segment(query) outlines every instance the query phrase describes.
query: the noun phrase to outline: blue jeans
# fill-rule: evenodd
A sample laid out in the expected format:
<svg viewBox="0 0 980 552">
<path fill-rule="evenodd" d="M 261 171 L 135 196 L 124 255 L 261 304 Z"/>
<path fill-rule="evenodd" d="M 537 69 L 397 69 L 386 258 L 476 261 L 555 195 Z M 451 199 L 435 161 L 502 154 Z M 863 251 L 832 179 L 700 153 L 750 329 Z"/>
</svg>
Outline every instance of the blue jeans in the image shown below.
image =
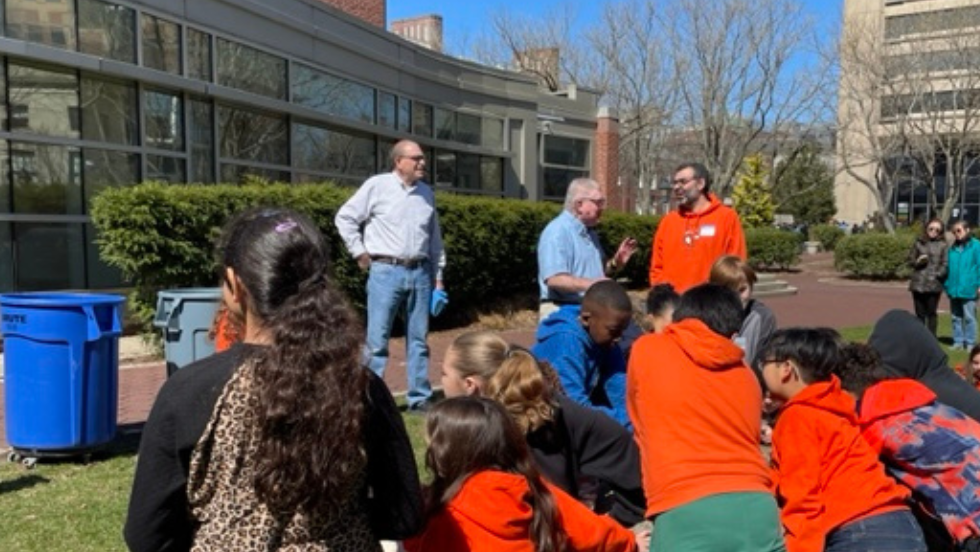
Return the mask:
<svg viewBox="0 0 980 552">
<path fill-rule="evenodd" d="M 902 510 L 876 515 L 845 524 L 830 533 L 827 538 L 824 552 L 926 552 L 927 548 L 920 527 L 909 510 Z"/>
<path fill-rule="evenodd" d="M 428 377 L 429 351 L 427 343 L 430 304 L 433 284 L 433 276 L 428 262 L 411 269 L 384 263 L 376 262 L 371 264 L 367 285 L 367 323 L 366 352 L 370 369 L 381 377 L 387 365 L 389 353 L 388 344 L 394 319 L 400 311 L 406 320 L 406 346 L 408 391 L 407 400 L 409 408 L 430 398 L 433 392 Z"/>
<path fill-rule="evenodd" d="M 975 345 L 977 337 L 976 299 L 960 299 L 951 297 L 950 300 L 952 324 L 953 340 L 954 345 L 963 345 L 968 349 Z"/>
</svg>

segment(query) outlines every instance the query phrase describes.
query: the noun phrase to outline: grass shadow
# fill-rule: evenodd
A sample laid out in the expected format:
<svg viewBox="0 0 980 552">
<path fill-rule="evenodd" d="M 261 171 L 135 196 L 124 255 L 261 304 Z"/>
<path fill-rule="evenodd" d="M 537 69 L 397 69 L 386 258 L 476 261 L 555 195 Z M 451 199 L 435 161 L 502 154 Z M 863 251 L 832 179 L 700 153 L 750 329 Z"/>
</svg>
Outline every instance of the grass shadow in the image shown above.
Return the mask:
<svg viewBox="0 0 980 552">
<path fill-rule="evenodd" d="M 11 480 L 0 481 L 0 495 L 11 493 L 34 487 L 38 485 L 50 483 L 49 479 L 36 474 L 26 474 Z"/>
</svg>

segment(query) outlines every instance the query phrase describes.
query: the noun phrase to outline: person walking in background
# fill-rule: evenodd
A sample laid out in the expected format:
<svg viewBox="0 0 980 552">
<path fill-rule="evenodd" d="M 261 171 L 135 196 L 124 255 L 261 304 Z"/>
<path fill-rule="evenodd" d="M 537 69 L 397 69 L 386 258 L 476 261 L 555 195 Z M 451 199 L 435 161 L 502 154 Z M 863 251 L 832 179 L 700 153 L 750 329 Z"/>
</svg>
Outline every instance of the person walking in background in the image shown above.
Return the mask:
<svg viewBox="0 0 980 552">
<path fill-rule="evenodd" d="M 948 274 L 944 284 L 944 288 L 950 300 L 953 340 L 952 348 L 970 350 L 977 342 L 976 302 L 980 285 L 980 242 L 971 235 L 969 222 L 960 220 L 951 225 L 955 243 L 948 249 Z"/>
<path fill-rule="evenodd" d="M 267 551 L 284 550 L 365 552 L 379 550 L 379 539 L 399 540 L 416 533 L 422 526 L 422 501 L 414 455 L 398 409 L 383 381 L 362 366 L 362 331 L 357 315 L 331 281 L 327 242 L 308 218 L 288 209 L 251 209 L 234 218 L 224 229 L 219 249 L 225 306 L 242 322 L 242 342 L 179 370 L 161 388 L 143 431 L 124 533 L 129 550 L 136 552 L 203 550 Z"/>
<path fill-rule="evenodd" d="M 525 440 L 515 422 L 498 402 L 481 397 L 455 397 L 441 402 L 431 409 L 426 420 L 426 463 L 433 479 L 427 490 L 428 519 L 422 532 L 404 543 L 408 552 L 557 552 L 561 551 L 604 552 L 633 552 L 646 548 L 650 532 L 635 534 L 606 516 L 599 516 L 542 477 L 532 462 Z"/>
<path fill-rule="evenodd" d="M 425 158 L 418 144 L 408 140 L 401 140 L 392 149 L 391 158 L 394 168 L 392 172 L 370 177 L 336 213 L 335 224 L 349 252 L 356 260 L 361 269 L 369 272 L 367 283 L 367 334 L 366 345 L 370 369 L 382 377 L 389 357 L 389 339 L 395 317 L 400 311 L 405 315 L 408 389 L 407 399 L 409 411 L 425 411 L 430 404 L 432 389 L 428 378 L 429 352 L 427 337 L 433 287 L 443 290 L 443 272 L 446 262 L 441 232 L 432 189 L 422 180 L 425 174 Z"/>
<path fill-rule="evenodd" d="M 923 322 L 933 335 L 936 335 L 937 325 L 937 309 L 948 271 L 948 259 L 943 222 L 938 219 L 932 219 L 925 226 L 921 235 L 913 242 L 908 255 L 908 263 L 912 270 L 909 286 L 912 296 L 916 316 Z"/>
<path fill-rule="evenodd" d="M 712 265 L 719 256 L 730 254 L 743 259 L 747 257 L 746 242 L 739 217 L 733 209 L 722 204 L 716 195 L 710 193 L 711 179 L 707 169 L 701 163 L 685 163 L 676 168 L 672 181 L 673 197 L 679 207 L 662 218 L 655 233 L 650 264 L 649 279 L 651 286 L 661 283 L 671 283 L 680 294 L 695 285 L 706 282 Z"/>
</svg>

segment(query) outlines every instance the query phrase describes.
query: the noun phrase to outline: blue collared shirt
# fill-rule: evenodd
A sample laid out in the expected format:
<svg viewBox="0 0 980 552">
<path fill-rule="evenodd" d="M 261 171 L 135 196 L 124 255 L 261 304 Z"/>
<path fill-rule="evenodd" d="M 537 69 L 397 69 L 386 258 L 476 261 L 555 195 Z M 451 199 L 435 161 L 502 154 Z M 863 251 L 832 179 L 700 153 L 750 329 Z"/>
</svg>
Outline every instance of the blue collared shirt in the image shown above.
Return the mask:
<svg viewBox="0 0 980 552">
<path fill-rule="evenodd" d="M 538 280 L 541 300 L 580 303 L 584 293 L 562 293 L 548 288 L 545 281 L 552 276 L 563 273 L 582 278 L 601 278 L 605 276 L 602 249 L 596 232 L 589 228 L 567 211 L 563 210 L 561 214 L 554 219 L 546 226 L 539 239 L 537 251 L 538 259 Z"/>
<path fill-rule="evenodd" d="M 442 271 L 447 263 L 432 189 L 421 180 L 409 185 L 404 184 L 395 172 L 376 175 L 369 178 L 347 202 L 339 209 L 335 217 L 335 225 L 350 254 L 356 258 L 365 253 L 404 259 L 426 258 L 435 265 L 435 280 L 442 280 Z"/>
</svg>

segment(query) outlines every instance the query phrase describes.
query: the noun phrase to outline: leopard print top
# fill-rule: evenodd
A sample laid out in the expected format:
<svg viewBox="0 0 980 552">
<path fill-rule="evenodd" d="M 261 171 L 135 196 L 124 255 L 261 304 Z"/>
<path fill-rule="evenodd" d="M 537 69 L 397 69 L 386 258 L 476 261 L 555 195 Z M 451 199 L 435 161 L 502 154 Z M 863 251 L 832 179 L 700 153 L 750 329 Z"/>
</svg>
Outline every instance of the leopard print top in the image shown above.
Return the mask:
<svg viewBox="0 0 980 552">
<path fill-rule="evenodd" d="M 254 365 L 247 363 L 239 368 L 225 387 L 215 406 L 208 424 L 192 454 L 188 484 L 188 495 L 192 518 L 198 523 L 191 552 L 235 551 L 240 552 L 380 552 L 381 546 L 371 531 L 366 503 L 361 498 L 363 485 L 358 485 L 336 519 L 314 519 L 299 513 L 289 516 L 275 516 L 257 497 L 252 482 L 259 433 L 256 421 L 256 397 L 254 392 Z"/>
</svg>

